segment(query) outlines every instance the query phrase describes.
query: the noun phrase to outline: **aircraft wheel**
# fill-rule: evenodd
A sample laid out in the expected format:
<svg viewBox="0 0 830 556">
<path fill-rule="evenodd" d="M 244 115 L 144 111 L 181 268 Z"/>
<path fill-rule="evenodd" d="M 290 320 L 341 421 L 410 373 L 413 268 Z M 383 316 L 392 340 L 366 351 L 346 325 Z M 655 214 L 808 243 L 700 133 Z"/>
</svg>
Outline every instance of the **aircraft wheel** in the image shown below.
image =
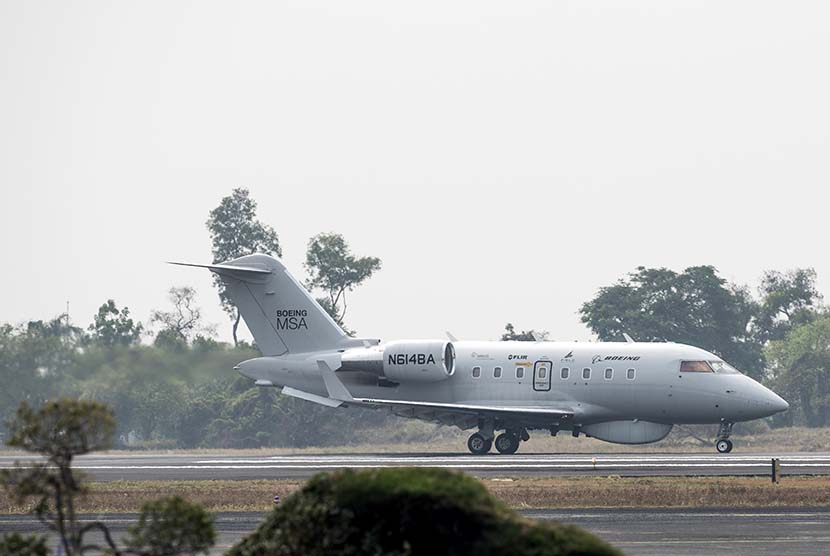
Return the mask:
<svg viewBox="0 0 830 556">
<path fill-rule="evenodd" d="M 481 455 L 489 452 L 493 443 L 492 439 L 487 439 L 479 433 L 474 433 L 469 438 L 467 444 L 470 452 L 476 455 Z"/>
<path fill-rule="evenodd" d="M 498 452 L 502 454 L 514 454 L 517 450 L 519 446 L 519 437 L 513 434 L 507 432 L 499 435 L 495 440 L 495 446 Z"/>
<path fill-rule="evenodd" d="M 719 453 L 728 453 L 732 451 L 733 445 L 731 441 L 727 439 L 721 439 L 716 442 L 716 448 Z"/>
</svg>

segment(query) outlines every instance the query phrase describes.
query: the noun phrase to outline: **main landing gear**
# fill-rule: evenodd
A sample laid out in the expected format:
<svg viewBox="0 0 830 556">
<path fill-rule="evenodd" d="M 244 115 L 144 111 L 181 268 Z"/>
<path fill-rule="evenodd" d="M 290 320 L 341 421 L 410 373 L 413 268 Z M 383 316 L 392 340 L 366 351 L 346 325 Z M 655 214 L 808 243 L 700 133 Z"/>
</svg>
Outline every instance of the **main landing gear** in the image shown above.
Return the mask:
<svg viewBox="0 0 830 556">
<path fill-rule="evenodd" d="M 492 437 L 488 439 L 484 437 L 481 433 L 474 433 L 469 438 L 467 444 L 470 452 L 476 455 L 480 455 L 488 453 L 492 447 L 493 441 Z"/>
<path fill-rule="evenodd" d="M 505 432 L 496 437 L 494 444 L 498 452 L 502 454 L 514 454 L 518 449 L 520 440 L 518 436 L 510 432 Z"/>
<path fill-rule="evenodd" d="M 469 451 L 476 455 L 482 455 L 488 453 L 494 445 L 497 451 L 502 454 L 513 454 L 517 451 L 521 441 L 525 441 L 529 439 L 529 435 L 525 429 L 513 430 L 508 430 L 494 438 L 494 434 L 491 428 L 489 431 L 487 426 L 469 437 L 467 444 Z"/>
<path fill-rule="evenodd" d="M 733 448 L 733 443 L 727 438 L 730 436 L 733 424 L 732 422 L 721 421 L 715 446 L 717 451 L 720 453 L 727 453 L 731 452 Z"/>
</svg>

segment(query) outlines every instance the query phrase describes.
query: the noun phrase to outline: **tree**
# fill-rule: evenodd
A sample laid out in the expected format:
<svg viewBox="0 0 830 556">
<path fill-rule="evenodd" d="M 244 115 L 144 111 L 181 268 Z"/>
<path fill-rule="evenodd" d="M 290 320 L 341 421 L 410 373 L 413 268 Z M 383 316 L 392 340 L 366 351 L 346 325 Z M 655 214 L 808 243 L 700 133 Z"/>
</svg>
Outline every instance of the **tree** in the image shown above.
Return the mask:
<svg viewBox="0 0 830 556">
<path fill-rule="evenodd" d="M 107 348 L 133 345 L 139 341 L 142 330 L 142 325 L 133 321 L 130 317 L 129 309 L 125 307 L 119 311 L 114 301 L 110 299 L 99 308 L 93 322 L 89 327 L 93 341 Z"/>
<path fill-rule="evenodd" d="M 357 257 L 351 254 L 349 246 L 340 234 L 332 233 L 321 233 L 310 239 L 307 249 L 305 267 L 309 273 L 307 285 L 310 289 L 319 288 L 325 292 L 326 297 L 318 299 L 321 305 L 340 326 L 344 326 L 344 319 L 347 308 L 346 293 L 362 283 L 381 267 L 381 259 L 374 257 Z"/>
<path fill-rule="evenodd" d="M 13 416 L 20 402 L 24 400 L 38 405 L 47 399 L 56 395 L 66 384 L 69 377 L 77 371 L 79 355 L 78 348 L 84 339 L 82 330 L 68 324 L 65 315 L 61 315 L 50 321 L 31 321 L 20 326 L 0 325 L 0 374 L 3 378 L 3 384 L 0 390 L 0 422 L 4 423 Z"/>
<path fill-rule="evenodd" d="M 175 496 L 145 503 L 142 508 L 137 525 L 130 527 L 125 542 L 128 553 L 143 556 L 168 556 L 180 554 L 196 554 L 202 552 L 206 554 L 214 544 L 216 536 L 212 518 L 200 505 L 190 503 L 179 497 Z"/>
<path fill-rule="evenodd" d="M 115 421 L 111 410 L 98 402 L 62 399 L 46 403 L 40 410 L 34 410 L 24 401 L 20 406 L 15 419 L 8 424 L 10 446 L 40 454 L 46 458 L 46 462 L 30 464 L 27 468 L 16 463 L 14 468 L 1 470 L 0 475 L 5 487 L 18 502 L 22 503 L 33 497 L 35 501 L 33 512 L 45 526 L 59 534 L 65 556 L 75 556 L 92 549 L 102 550 L 100 546 L 85 544 L 84 538 L 87 533 L 97 529 L 102 533 L 109 548 L 115 550 L 115 545 L 106 526 L 98 521 L 82 523 L 76 513 L 76 500 L 87 491 L 79 476 L 72 471 L 72 460 L 76 456 L 111 447 Z"/>
<path fill-rule="evenodd" d="M 625 332 L 642 341 L 671 341 L 690 344 L 709 350 L 755 377 L 759 377 L 763 368 L 762 347 L 751 337 L 750 325 L 758 307 L 746 289 L 728 283 L 717 275 L 715 268 L 710 266 L 695 266 L 678 273 L 668 269 L 639 267 L 625 279 L 601 289 L 595 298 L 580 307 L 581 320 L 589 326 L 603 342 L 620 339 Z"/>
<path fill-rule="evenodd" d="M 534 341 L 538 338 L 543 341 L 547 340 L 549 332 L 545 331 L 538 331 L 531 329 L 526 331 L 516 332 L 513 323 L 507 323 L 504 334 L 501 337 L 501 341 Z"/>
<path fill-rule="evenodd" d="M 173 306 L 173 311 L 166 311 L 154 310 L 151 314 L 151 322 L 161 324 L 162 328 L 157 337 L 157 343 L 164 345 L 175 345 L 177 342 L 184 346 L 188 346 L 190 342 L 198 333 L 208 333 L 212 332 L 211 328 L 203 324 L 201 310 L 195 303 L 196 290 L 188 286 L 172 287 L 169 291 L 168 297 Z"/>
<path fill-rule="evenodd" d="M 415 554 L 440 554 L 449 556 L 499 554 L 546 556 L 614 556 L 620 553 L 596 537 L 572 525 L 533 522 L 522 518 L 495 499 L 480 482 L 459 472 L 432 468 L 392 468 L 356 472 L 349 470 L 317 475 L 275 509 L 258 529 L 230 550 L 229 556 L 264 556 L 274 554 L 285 556 L 314 556 L 370 554 L 396 556 Z"/>
<path fill-rule="evenodd" d="M 248 190 L 243 188 L 235 188 L 231 195 L 223 198 L 218 206 L 210 212 L 206 225 L 211 235 L 213 258 L 214 263 L 224 262 L 254 253 L 262 253 L 282 257 L 278 236 L 273 228 L 260 222 L 256 217 L 257 203 L 251 198 Z M 214 282 L 218 289 L 222 306 L 233 322 L 233 335 L 234 345 L 238 345 L 238 327 L 240 320 L 240 313 L 227 294 L 224 284 L 218 275 L 214 275 Z"/>
<path fill-rule="evenodd" d="M 45 526 L 59 535 L 63 554 L 67 556 L 79 556 L 92 551 L 114 555 L 131 554 L 142 556 L 172 556 L 206 551 L 216 542 L 212 519 L 202 508 L 175 497 L 148 503 L 143 506 L 137 526 L 130 528 L 126 551 L 119 549 L 105 524 L 99 521 L 86 522 L 79 520 L 76 511 L 78 500 L 88 492 L 82 476 L 71 469 L 74 457 L 110 447 L 116 425 L 112 410 L 99 402 L 61 399 L 43 405 L 38 411 L 24 402 L 20 405 L 15 419 L 9 423 L 10 438 L 8 444 L 46 457 L 45 463 L 16 464 L 13 468 L 0 470 L 0 478 L 4 487 L 19 504 L 34 498 L 33 512 Z M 46 554 L 42 539 L 13 536 L 0 540 L 0 555 Z M 106 546 L 86 542 L 87 533 L 98 530 L 103 536 Z"/>
<path fill-rule="evenodd" d="M 781 340 L 773 340 L 766 349 L 766 354 L 774 387 L 784 395 L 793 405 L 791 412 L 801 412 L 807 425 L 811 427 L 823 427 L 830 424 L 830 316 L 823 315 L 810 322 L 796 326 Z"/>
<path fill-rule="evenodd" d="M 815 285 L 817 275 L 813 268 L 791 270 L 787 272 L 769 271 L 765 272 L 759 289 L 761 300 L 755 325 L 755 334 L 758 342 L 764 344 L 772 340 L 782 340 L 794 326 L 810 322 L 814 317 L 822 298 Z"/>
</svg>

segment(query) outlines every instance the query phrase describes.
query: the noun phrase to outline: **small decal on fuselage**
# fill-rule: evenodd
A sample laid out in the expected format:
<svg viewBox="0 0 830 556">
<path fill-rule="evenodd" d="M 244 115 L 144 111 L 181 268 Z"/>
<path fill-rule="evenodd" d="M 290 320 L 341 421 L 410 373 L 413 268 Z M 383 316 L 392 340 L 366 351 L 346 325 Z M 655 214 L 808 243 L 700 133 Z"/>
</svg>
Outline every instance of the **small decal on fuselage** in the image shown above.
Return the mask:
<svg viewBox="0 0 830 556">
<path fill-rule="evenodd" d="M 620 355 L 613 355 L 605 356 L 595 355 L 592 360 L 592 364 L 595 364 L 599 362 L 610 361 L 638 361 L 642 356 Z"/>
<path fill-rule="evenodd" d="M 304 309 L 277 309 L 276 312 L 275 327 L 279 330 L 307 330 L 308 328 L 305 318 L 308 316 L 308 311 Z"/>
</svg>

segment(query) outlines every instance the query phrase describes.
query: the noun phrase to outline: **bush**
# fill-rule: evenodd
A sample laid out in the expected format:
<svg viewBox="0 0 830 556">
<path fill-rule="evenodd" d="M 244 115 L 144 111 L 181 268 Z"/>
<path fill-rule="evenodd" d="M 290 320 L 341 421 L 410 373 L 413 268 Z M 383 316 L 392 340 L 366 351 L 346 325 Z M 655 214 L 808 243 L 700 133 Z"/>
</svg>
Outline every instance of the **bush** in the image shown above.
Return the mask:
<svg viewBox="0 0 830 556">
<path fill-rule="evenodd" d="M 130 527 L 128 531 L 129 537 L 125 540 L 129 553 L 145 556 L 164 556 L 180 554 L 195 554 L 201 552 L 207 554 L 210 548 L 214 545 L 216 536 L 212 518 L 199 504 L 192 504 L 176 496 L 145 503 L 142 508 L 137 525 Z"/>
<path fill-rule="evenodd" d="M 29 536 L 25 537 L 15 533 L 10 535 L 4 535 L 0 540 L 0 556 L 46 556 L 48 552 L 45 542 L 45 538 L 38 536 Z"/>
<path fill-rule="evenodd" d="M 534 522 L 523 518 L 494 499 L 481 483 L 458 472 L 425 468 L 392 468 L 357 472 L 349 470 L 316 476 L 271 513 L 257 530 L 230 550 L 229 556 L 417 555 L 421 554 L 470 555 L 505 554 L 543 556 L 619 555 L 618 551 L 592 535 L 574 526 Z"/>
</svg>

